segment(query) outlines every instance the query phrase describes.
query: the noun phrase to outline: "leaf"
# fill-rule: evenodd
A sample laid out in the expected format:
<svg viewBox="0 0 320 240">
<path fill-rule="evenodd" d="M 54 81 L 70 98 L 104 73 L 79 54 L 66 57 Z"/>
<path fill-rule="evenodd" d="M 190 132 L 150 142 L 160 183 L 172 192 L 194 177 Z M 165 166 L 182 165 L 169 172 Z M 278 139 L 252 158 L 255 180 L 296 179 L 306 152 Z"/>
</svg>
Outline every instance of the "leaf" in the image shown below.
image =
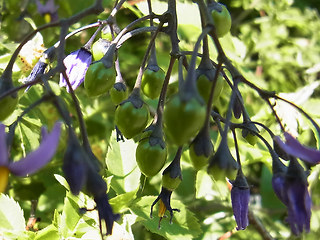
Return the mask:
<svg viewBox="0 0 320 240">
<path fill-rule="evenodd" d="M 69 185 L 64 177 L 58 174 L 54 174 L 54 176 L 59 183 L 68 190 L 70 191 L 70 189 Z"/>
<path fill-rule="evenodd" d="M 119 195 L 109 200 L 110 205 L 112 206 L 113 211 L 117 213 L 121 213 L 125 211 L 133 200 L 134 200 L 138 189 L 136 190 L 122 194 Z"/>
<path fill-rule="evenodd" d="M 150 217 L 150 209 L 151 205 L 156 198 L 156 196 L 146 196 L 137 200 L 134 205 L 131 209 L 132 212 L 138 216 L 137 221 L 140 221 L 147 229 L 164 237 L 167 239 L 182 240 L 192 239 L 197 236 L 201 234 L 202 230 L 200 229 L 200 225 L 197 219 L 192 212 L 186 209 L 186 208 L 180 201 L 174 200 L 171 201 L 171 206 L 174 208 L 178 208 L 181 212 L 174 212 L 173 222 L 174 223 L 170 224 L 168 219 L 164 218 L 161 222 L 161 227 L 162 228 L 158 229 L 159 218 L 155 212 L 154 212 L 152 220 Z M 155 206 L 154 211 L 158 210 Z"/>
<path fill-rule="evenodd" d="M 25 231 L 25 221 L 23 213 L 23 211 L 17 202 L 13 199 L 8 196 L 4 194 L 0 193 L 0 232 L 4 237 L 8 236 L 11 239 L 17 238 L 20 235 Z"/>
<path fill-rule="evenodd" d="M 24 156 L 30 152 L 35 149 L 39 146 L 39 131 L 41 124 L 40 120 L 37 120 L 29 118 L 25 118 L 20 121 L 22 122 L 18 124 L 18 125 L 20 136 L 22 141 L 22 145 L 21 145 L 23 152 Z"/>
<path fill-rule="evenodd" d="M 121 141 L 119 142 L 116 141 L 116 133 L 114 130 L 110 139 L 110 147 L 107 154 L 106 159 L 106 164 L 109 172 L 114 175 L 111 181 L 111 185 L 114 190 L 119 194 L 121 194 L 135 190 L 139 185 L 140 172 L 137 166 L 135 159 L 135 151 L 137 144 L 132 140 L 127 140 L 124 142 Z"/>
<path fill-rule="evenodd" d="M 61 239 L 59 237 L 58 230 L 55 226 L 51 224 L 45 228 L 37 232 L 36 237 L 33 239 L 38 240 L 57 240 Z"/>
<path fill-rule="evenodd" d="M 213 189 L 213 184 L 214 184 L 211 178 L 206 172 L 205 170 L 201 170 L 197 172 L 196 181 L 196 197 L 197 199 L 201 198 L 205 198 L 210 197 L 208 198 L 213 198 L 215 192 Z"/>
<path fill-rule="evenodd" d="M 77 203 L 73 200 L 70 192 L 67 192 L 67 194 L 65 198 L 63 211 L 61 217 L 61 221 L 59 231 L 62 236 L 66 238 L 74 233 L 74 231 L 81 217 L 79 211 L 79 207 Z"/>
</svg>

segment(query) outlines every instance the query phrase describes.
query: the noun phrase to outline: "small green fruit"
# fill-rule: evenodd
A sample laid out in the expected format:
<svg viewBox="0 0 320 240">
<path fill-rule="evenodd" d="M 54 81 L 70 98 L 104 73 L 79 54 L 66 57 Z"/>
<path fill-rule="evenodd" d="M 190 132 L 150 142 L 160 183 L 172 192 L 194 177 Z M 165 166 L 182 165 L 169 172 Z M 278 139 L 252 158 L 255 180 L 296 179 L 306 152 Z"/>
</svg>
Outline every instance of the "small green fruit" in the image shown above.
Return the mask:
<svg viewBox="0 0 320 240">
<path fill-rule="evenodd" d="M 222 4 L 218 3 L 215 3 L 208 7 L 211 9 L 211 13 L 214 23 L 216 29 L 217 37 L 222 37 L 228 33 L 230 31 L 231 27 L 231 16 L 229 12 L 226 7 Z"/>
</svg>

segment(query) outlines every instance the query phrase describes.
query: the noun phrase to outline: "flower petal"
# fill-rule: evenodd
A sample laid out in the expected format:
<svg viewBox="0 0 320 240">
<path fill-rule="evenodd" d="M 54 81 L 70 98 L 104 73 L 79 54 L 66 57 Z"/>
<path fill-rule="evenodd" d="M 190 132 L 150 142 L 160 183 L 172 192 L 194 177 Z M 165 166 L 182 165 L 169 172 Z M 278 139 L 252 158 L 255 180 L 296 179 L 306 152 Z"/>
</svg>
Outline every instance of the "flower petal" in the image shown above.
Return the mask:
<svg viewBox="0 0 320 240">
<path fill-rule="evenodd" d="M 286 205 L 288 204 L 288 199 L 284 189 L 285 185 L 285 176 L 282 174 L 274 174 L 272 178 L 272 186 L 277 197 Z"/>
<path fill-rule="evenodd" d="M 292 231 L 295 235 L 298 235 L 304 231 L 309 232 L 310 230 L 311 205 L 311 199 L 308 191 L 307 186 L 299 182 L 295 181 L 289 185 L 289 183 L 287 188 L 288 200 L 288 221 L 290 224 Z"/>
<path fill-rule="evenodd" d="M 100 229 L 101 235 L 103 235 L 102 230 L 102 223 L 104 222 L 107 230 L 106 235 L 110 235 L 112 234 L 113 224 L 115 223 L 113 222 L 118 220 L 120 216 L 119 214 L 114 214 L 112 208 L 109 203 L 108 200 L 107 193 L 106 195 L 105 193 L 95 197 L 94 200 L 96 203 L 97 208 L 99 217 Z"/>
<path fill-rule="evenodd" d="M 57 122 L 54 126 L 52 131 L 43 140 L 38 149 L 30 153 L 24 158 L 19 161 L 10 163 L 9 168 L 12 173 L 18 176 L 26 176 L 27 174 L 31 174 L 35 172 L 41 168 L 49 162 L 55 153 L 56 149 L 58 145 L 60 136 L 61 128 L 61 122 Z"/>
<path fill-rule="evenodd" d="M 231 191 L 232 209 L 233 207 L 234 216 L 238 226 L 236 230 L 243 230 L 247 227 L 249 223 L 248 216 L 248 208 L 250 197 L 250 189 L 242 189 L 237 187 L 233 187 Z"/>
<path fill-rule="evenodd" d="M 282 149 L 290 155 L 299 158 L 304 161 L 308 162 L 312 164 L 318 164 L 320 161 L 320 151 L 315 149 L 309 148 L 304 146 L 297 140 L 292 136 L 289 133 L 285 132 L 284 135 L 286 139 L 286 143 L 282 142 L 281 139 L 277 136 L 276 135 L 275 140 Z"/>
<path fill-rule="evenodd" d="M 0 166 L 7 166 L 8 164 L 8 153 L 6 141 L 5 125 L 0 123 Z"/>
<path fill-rule="evenodd" d="M 66 68 L 66 73 L 67 75 L 73 90 L 75 90 L 84 80 L 86 72 L 88 68 L 92 61 L 92 54 L 84 48 L 81 48 L 71 53 L 64 59 L 64 63 Z M 65 86 L 67 87 L 67 91 L 69 91 L 66 81 L 62 74 L 60 76 L 60 85 L 61 87 Z"/>
</svg>

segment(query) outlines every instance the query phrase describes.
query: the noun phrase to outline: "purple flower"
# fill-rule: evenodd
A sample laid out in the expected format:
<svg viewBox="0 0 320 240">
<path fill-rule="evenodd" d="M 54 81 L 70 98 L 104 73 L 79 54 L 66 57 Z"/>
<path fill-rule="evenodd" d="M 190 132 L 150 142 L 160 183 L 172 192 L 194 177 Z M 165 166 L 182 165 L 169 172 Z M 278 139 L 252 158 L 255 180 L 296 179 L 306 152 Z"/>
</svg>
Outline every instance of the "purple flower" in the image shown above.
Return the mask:
<svg viewBox="0 0 320 240">
<path fill-rule="evenodd" d="M 283 174 L 274 174 L 272 178 L 272 186 L 277 197 L 286 205 L 288 204 L 288 198 L 285 191 L 285 175 Z"/>
<path fill-rule="evenodd" d="M 107 230 L 106 234 L 111 236 L 112 232 L 114 221 L 117 221 L 119 218 L 119 214 L 114 214 L 112 209 L 108 201 L 108 198 L 106 193 L 102 194 L 97 195 L 99 196 L 94 197 L 94 199 L 96 203 L 96 207 L 98 211 L 99 218 L 100 232 L 103 237 L 102 228 L 102 221 L 104 221 Z"/>
<path fill-rule="evenodd" d="M 309 233 L 310 229 L 311 207 L 311 199 L 309 194 L 308 189 L 307 177 L 303 169 L 297 161 L 297 160 L 293 158 L 290 161 L 289 167 L 281 167 L 282 171 L 277 166 L 278 171 L 274 173 L 272 180 L 272 185 L 275 192 L 278 198 L 287 206 L 288 214 L 287 220 L 291 228 L 292 233 L 296 235 L 300 235 L 304 230 Z M 280 165 L 274 160 L 274 164 Z"/>
<path fill-rule="evenodd" d="M 66 68 L 66 74 L 68 78 L 73 90 L 75 90 L 84 80 L 86 72 L 92 61 L 92 54 L 84 48 L 81 48 L 69 54 L 63 61 Z M 67 91 L 69 92 L 69 88 L 67 85 L 66 79 L 64 78 L 62 74 L 60 74 L 60 81 L 59 85 L 62 87 L 67 87 Z"/>
<path fill-rule="evenodd" d="M 172 191 L 169 190 L 163 187 L 159 195 L 156 199 L 152 204 L 151 207 L 150 218 L 152 218 L 153 208 L 155 204 L 159 201 L 159 209 L 158 216 L 160 217 L 159 222 L 158 228 L 160 229 L 160 223 L 164 215 L 166 210 L 168 210 L 170 214 L 170 223 L 172 223 L 173 215 L 173 211 L 177 211 L 180 212 L 180 210 L 171 208 L 171 203 L 170 205 Z"/>
<path fill-rule="evenodd" d="M 55 154 L 59 142 L 61 127 L 61 123 L 57 122 L 54 126 L 52 131 L 49 135 L 46 131 L 43 131 L 43 138 L 39 148 L 30 153 L 24 158 L 19 161 L 12 162 L 9 158 L 8 148 L 6 142 L 5 124 L 0 124 L 0 167 L 1 173 L 7 173 L 6 175 L 2 174 L 0 176 L 0 192 L 3 192 L 5 189 L 8 177 L 9 172 L 17 176 L 25 176 L 29 174 L 32 174 L 47 164 Z"/>
<path fill-rule="evenodd" d="M 238 226 L 237 225 L 237 230 L 244 230 L 249 225 L 248 214 L 248 209 L 250 197 L 250 191 L 249 186 L 241 170 L 239 175 L 238 173 L 236 180 L 232 182 L 231 197 L 233 211 L 236 222 Z"/>
<path fill-rule="evenodd" d="M 278 146 L 288 154 L 294 157 L 298 158 L 311 164 L 318 164 L 320 161 L 320 151 L 318 150 L 303 146 L 300 142 L 293 137 L 293 136 L 286 132 L 284 132 L 284 134 L 286 141 L 285 143 L 281 141 L 281 139 L 277 136 L 274 137 L 274 140 L 277 142 Z"/>
<path fill-rule="evenodd" d="M 44 16 L 48 14 L 50 15 L 50 21 L 53 22 L 58 20 L 58 18 L 57 9 L 60 7 L 55 5 L 54 0 L 48 0 L 44 5 L 39 2 L 41 1 L 37 0 L 36 0 L 37 10 L 42 16 Z"/>
<path fill-rule="evenodd" d="M 306 184 L 296 179 L 292 180 L 287 180 L 285 186 L 287 193 L 288 203 L 287 208 L 288 206 L 288 222 L 290 225 L 292 232 L 296 235 L 300 235 L 304 230 L 309 233 L 310 229 L 311 207 L 311 199 L 309 194 L 308 189 Z"/>
<path fill-rule="evenodd" d="M 66 152 L 64 156 L 63 166 L 62 168 L 66 179 L 70 187 L 71 193 L 77 196 L 86 182 L 87 176 L 87 155 L 82 148 L 74 133 L 71 131 L 69 131 L 69 135 L 68 144 Z"/>
</svg>

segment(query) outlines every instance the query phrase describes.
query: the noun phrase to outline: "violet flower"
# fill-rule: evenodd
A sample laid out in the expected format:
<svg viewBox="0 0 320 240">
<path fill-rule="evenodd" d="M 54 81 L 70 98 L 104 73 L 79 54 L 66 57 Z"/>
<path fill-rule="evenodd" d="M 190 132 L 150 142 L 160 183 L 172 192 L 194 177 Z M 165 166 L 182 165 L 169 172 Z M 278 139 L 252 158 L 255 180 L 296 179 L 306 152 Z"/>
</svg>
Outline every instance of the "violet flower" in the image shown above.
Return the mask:
<svg viewBox="0 0 320 240">
<path fill-rule="evenodd" d="M 68 78 L 73 90 L 75 90 L 84 80 L 86 72 L 92 61 L 92 55 L 89 51 L 84 48 L 81 48 L 69 54 L 63 61 L 66 68 L 66 74 Z M 63 74 L 60 74 L 60 84 L 59 82 L 60 87 L 67 87 L 67 91 L 69 92 L 69 88 L 67 85 L 66 79 L 64 78 Z"/>
<path fill-rule="evenodd" d="M 248 214 L 248 209 L 250 197 L 250 191 L 249 186 L 241 170 L 240 170 L 237 176 L 235 181 L 232 182 L 231 197 L 233 211 L 234 215 L 237 225 L 237 230 L 244 230 L 249 225 Z"/>
<path fill-rule="evenodd" d="M 99 194 L 98 196 L 94 197 L 94 199 L 96 203 L 96 207 L 98 211 L 99 218 L 100 232 L 103 237 L 102 228 L 102 221 L 104 221 L 107 230 L 106 234 L 111 236 L 114 222 L 118 220 L 120 215 L 118 214 L 114 214 L 112 208 L 109 203 L 107 194 L 105 193 L 103 194 Z"/>
<path fill-rule="evenodd" d="M 173 215 L 173 211 L 181 212 L 180 211 L 179 209 L 172 209 L 170 201 L 171 201 L 171 197 L 172 191 L 169 190 L 163 187 L 159 195 L 156 199 L 152 204 L 151 207 L 150 218 L 152 218 L 153 208 L 155 204 L 159 201 L 159 210 L 158 215 L 160 219 L 159 218 L 159 223 L 158 227 L 160 230 L 160 223 L 162 219 L 164 216 L 166 210 L 168 210 L 170 214 L 170 224 L 172 223 Z"/>
<path fill-rule="evenodd" d="M 8 147 L 7 148 L 6 138 L 5 125 L 0 124 L 0 185 L 0 192 L 4 191 L 7 185 L 8 178 L 9 172 L 17 176 L 26 176 L 29 174 L 33 174 L 48 163 L 54 155 L 58 146 L 60 136 L 61 128 L 61 123 L 57 122 L 54 126 L 50 134 L 43 130 L 43 137 L 42 141 L 40 145 L 37 149 L 30 153 L 19 161 L 12 162 L 9 158 Z"/>
<path fill-rule="evenodd" d="M 53 22 L 58 20 L 58 15 L 57 11 L 59 7 L 55 5 L 54 0 L 48 0 L 45 4 L 41 4 L 39 0 L 35 0 L 37 6 L 37 10 L 42 16 L 46 16 L 48 14 L 50 17 L 50 21 Z"/>
<path fill-rule="evenodd" d="M 311 207 L 311 198 L 308 191 L 308 187 L 307 176 L 304 170 L 301 166 L 296 159 L 292 159 L 289 164 L 284 185 L 284 189 L 286 192 L 286 196 L 288 212 L 288 221 L 291 227 L 292 232 L 296 235 L 300 235 L 304 230 L 309 233 L 310 229 Z"/>
<path fill-rule="evenodd" d="M 87 179 L 87 183 L 86 183 L 88 191 L 93 195 L 95 203 L 96 203 L 96 208 L 98 212 L 99 219 L 99 223 L 101 236 L 103 236 L 102 227 L 103 222 L 105 223 L 106 227 L 107 230 L 106 235 L 111 235 L 112 233 L 113 226 L 114 222 L 118 220 L 120 216 L 119 214 L 114 214 L 112 209 L 109 203 L 107 193 L 106 195 L 107 189 L 107 185 L 106 183 L 98 173 L 95 168 L 94 165 L 88 165 L 87 173 L 88 173 Z"/>
<path fill-rule="evenodd" d="M 304 146 L 290 134 L 284 131 L 284 135 L 286 140 L 285 144 L 278 136 L 273 137 L 275 138 L 273 139 L 277 142 L 278 146 L 288 154 L 294 157 L 299 158 L 302 160 L 311 164 L 318 164 L 320 161 L 320 151 L 315 149 L 314 149 Z"/>
<path fill-rule="evenodd" d="M 67 149 L 64 156 L 64 159 L 62 168 L 66 179 L 69 185 L 71 193 L 77 196 L 86 182 L 87 176 L 87 155 L 84 151 L 76 137 L 73 131 L 69 131 L 69 136 Z"/>
<path fill-rule="evenodd" d="M 274 174 L 272 180 L 272 185 L 275 192 L 278 198 L 287 206 L 288 214 L 287 220 L 290 226 L 292 233 L 298 236 L 304 231 L 309 232 L 310 230 L 311 206 L 311 198 L 309 194 L 308 189 L 307 177 L 303 169 L 294 157 L 290 161 L 289 167 L 285 167 L 280 161 L 279 159 L 274 159 L 273 163 L 276 167 L 273 166 L 273 170 Z"/>
</svg>

